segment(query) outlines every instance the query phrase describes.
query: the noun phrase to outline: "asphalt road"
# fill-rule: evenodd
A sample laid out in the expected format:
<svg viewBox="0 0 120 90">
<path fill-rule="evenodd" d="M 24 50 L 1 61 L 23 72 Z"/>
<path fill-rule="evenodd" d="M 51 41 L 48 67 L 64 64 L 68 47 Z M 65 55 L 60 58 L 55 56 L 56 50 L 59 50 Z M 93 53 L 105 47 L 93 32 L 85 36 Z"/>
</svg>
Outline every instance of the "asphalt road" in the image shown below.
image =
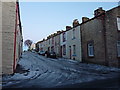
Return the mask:
<svg viewBox="0 0 120 90">
<path fill-rule="evenodd" d="M 60 58 L 61 59 L 55 59 L 47 58 L 43 56 L 41 56 L 36 53 L 29 52 L 25 52 L 23 55 L 23 56 L 19 62 L 19 64 L 22 68 L 22 70 L 18 70 L 14 75 L 8 77 L 8 76 L 3 78 L 3 88 L 120 88 L 119 78 L 120 70 L 115 69 L 113 68 L 109 68 L 102 66 L 91 64 L 87 64 L 81 63 L 77 61 L 64 59 Z"/>
</svg>

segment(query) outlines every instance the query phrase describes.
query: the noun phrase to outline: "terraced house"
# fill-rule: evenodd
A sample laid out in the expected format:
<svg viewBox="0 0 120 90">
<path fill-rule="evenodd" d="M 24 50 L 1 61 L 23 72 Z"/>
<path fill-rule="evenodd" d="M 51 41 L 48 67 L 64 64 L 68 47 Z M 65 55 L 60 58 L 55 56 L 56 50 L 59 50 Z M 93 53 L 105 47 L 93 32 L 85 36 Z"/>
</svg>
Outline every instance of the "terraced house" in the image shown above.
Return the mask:
<svg viewBox="0 0 120 90">
<path fill-rule="evenodd" d="M 67 51 L 66 53 L 67 47 L 66 49 L 67 45 L 66 47 L 67 37 L 67 31 L 65 30 L 66 31 L 62 31 L 62 33 L 60 35 L 60 56 L 64 58 L 67 58 Z"/>
<path fill-rule="evenodd" d="M 49 45 L 48 50 L 57 52 L 57 55 L 58 53 L 60 57 L 76 60 L 77 60 L 81 62 L 93 63 L 110 66 L 119 67 L 120 67 L 120 6 L 119 6 L 107 11 L 103 10 L 102 7 L 101 7 L 94 11 L 94 17 L 90 19 L 86 17 L 83 17 L 82 19 L 82 23 L 79 24 L 78 20 L 76 18 L 73 22 L 73 26 L 66 26 L 66 30 L 64 32 L 63 29 L 60 33 L 60 34 L 54 34 L 50 36 L 50 37 L 46 39 L 49 40 Z M 54 50 L 56 49 L 55 37 L 58 35 L 59 35 L 59 37 L 58 41 L 60 42 L 58 48 L 59 46 L 59 50 L 58 51 Z"/>
<path fill-rule="evenodd" d="M 87 62 L 99 64 L 110 66 L 120 67 L 120 6 L 119 6 L 107 11 L 106 11 L 101 8 L 98 8 L 98 9 L 94 11 L 94 17 L 91 19 L 87 18 L 83 18 L 83 22 L 80 25 L 82 37 L 82 58 L 84 62 Z"/>
<path fill-rule="evenodd" d="M 82 58 L 81 49 L 81 36 L 80 27 L 79 23 L 77 19 L 76 18 L 73 22 L 73 27 L 68 26 L 70 27 L 66 27 L 67 32 L 66 30 L 67 35 L 67 39 L 66 43 L 67 51 L 66 49 L 67 54 L 66 52 L 67 55 L 67 58 L 80 61 L 81 62 L 82 60 L 81 56 Z"/>
<path fill-rule="evenodd" d="M 55 37 L 55 45 L 54 43 L 55 50 L 54 50 L 56 53 L 57 57 L 61 57 L 60 50 L 60 35 L 62 32 L 61 31 L 57 31 L 57 32 L 54 37 Z"/>
<path fill-rule="evenodd" d="M 2 12 L 0 12 L 1 15 L 2 13 L 2 18 L 1 16 L 2 22 L 2 31 L 0 32 L 2 35 L 2 42 L 1 41 L 0 43 L 2 43 L 2 49 L 1 48 L 0 50 L 2 50 L 2 72 L 4 74 L 11 74 L 15 71 L 17 63 L 22 54 L 22 41 L 23 43 L 22 30 L 20 16 L 19 4 L 18 1 L 14 0 L 10 1 L 12 2 L 0 2 L 1 3 L 0 5 L 2 5 Z"/>
</svg>

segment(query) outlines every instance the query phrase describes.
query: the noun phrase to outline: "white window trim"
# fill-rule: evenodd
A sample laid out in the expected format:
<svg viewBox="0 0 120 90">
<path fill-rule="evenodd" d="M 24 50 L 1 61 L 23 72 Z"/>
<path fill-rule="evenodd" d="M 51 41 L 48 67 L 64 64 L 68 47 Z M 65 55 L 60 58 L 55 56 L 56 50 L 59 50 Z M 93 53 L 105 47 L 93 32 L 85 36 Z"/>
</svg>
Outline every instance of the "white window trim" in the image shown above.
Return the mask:
<svg viewBox="0 0 120 90">
<path fill-rule="evenodd" d="M 120 57 L 120 51 L 119 52 L 118 50 L 120 50 L 120 45 L 120 41 L 117 41 L 117 51 L 117 56 Z M 118 45 L 118 43 L 119 43 L 119 44 Z"/>
<path fill-rule="evenodd" d="M 120 17 L 117 17 L 117 25 L 119 32 L 120 30 Z"/>
<path fill-rule="evenodd" d="M 74 27 L 72 34 L 73 32 L 72 39 L 75 39 L 75 29 Z"/>
<path fill-rule="evenodd" d="M 63 55 L 66 55 L 66 45 L 63 45 Z"/>
<path fill-rule="evenodd" d="M 94 47 L 92 42 L 92 45 L 93 46 L 90 46 L 91 43 L 88 43 L 88 56 L 93 57 L 94 57 Z M 89 53 L 91 52 L 90 49 L 91 48 L 93 49 L 93 54 Z"/>
</svg>

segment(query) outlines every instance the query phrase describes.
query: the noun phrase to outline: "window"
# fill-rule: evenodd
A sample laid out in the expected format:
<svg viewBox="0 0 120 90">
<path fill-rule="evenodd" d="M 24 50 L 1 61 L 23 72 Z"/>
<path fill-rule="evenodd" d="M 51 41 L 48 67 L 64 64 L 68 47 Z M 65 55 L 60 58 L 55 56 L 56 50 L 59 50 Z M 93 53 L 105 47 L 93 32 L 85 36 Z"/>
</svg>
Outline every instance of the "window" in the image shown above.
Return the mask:
<svg viewBox="0 0 120 90">
<path fill-rule="evenodd" d="M 76 45 L 73 45 L 73 55 L 76 55 Z"/>
<path fill-rule="evenodd" d="M 120 30 L 120 17 L 117 17 L 117 25 L 119 32 Z"/>
<path fill-rule="evenodd" d="M 51 52 L 54 52 L 54 46 L 51 47 Z"/>
<path fill-rule="evenodd" d="M 49 45 L 50 43 L 50 38 L 49 40 Z"/>
<path fill-rule="evenodd" d="M 48 47 L 48 51 L 50 52 L 50 47 Z"/>
<path fill-rule="evenodd" d="M 73 38 L 71 39 L 75 39 L 75 29 L 73 29 Z"/>
<path fill-rule="evenodd" d="M 92 42 L 90 43 L 88 43 L 88 56 L 93 57 L 94 55 L 94 47 Z"/>
<path fill-rule="evenodd" d="M 118 41 L 117 44 L 117 49 L 118 57 L 120 57 L 120 41 Z"/>
<path fill-rule="evenodd" d="M 52 37 L 52 44 L 54 44 L 54 37 Z"/>
<path fill-rule="evenodd" d="M 66 40 L 66 35 L 64 31 L 63 33 L 63 42 L 67 41 Z"/>
<path fill-rule="evenodd" d="M 63 45 L 63 55 L 66 55 L 66 45 Z"/>
</svg>

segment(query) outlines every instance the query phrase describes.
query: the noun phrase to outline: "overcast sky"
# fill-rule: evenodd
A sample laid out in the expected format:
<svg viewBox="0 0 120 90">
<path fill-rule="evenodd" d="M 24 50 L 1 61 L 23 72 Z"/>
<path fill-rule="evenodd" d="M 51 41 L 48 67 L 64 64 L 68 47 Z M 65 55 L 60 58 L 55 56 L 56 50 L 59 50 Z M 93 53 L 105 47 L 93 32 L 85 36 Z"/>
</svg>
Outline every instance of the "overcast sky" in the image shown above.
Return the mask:
<svg viewBox="0 0 120 90">
<path fill-rule="evenodd" d="M 65 28 L 68 24 L 69 25 L 71 26 L 74 19 L 78 19 L 80 23 L 83 16 L 87 17 L 92 18 L 94 13 L 94 10 L 98 8 L 99 7 L 103 7 L 103 9 L 108 10 L 113 8 L 117 6 L 119 4 L 116 2 L 20 2 L 20 6 L 21 18 L 23 29 L 23 36 L 24 40 L 29 39 L 31 39 L 35 44 L 38 41 L 43 40 L 41 39 L 45 38 L 52 33 L 53 33 L 59 30 L 65 30 Z"/>
</svg>

